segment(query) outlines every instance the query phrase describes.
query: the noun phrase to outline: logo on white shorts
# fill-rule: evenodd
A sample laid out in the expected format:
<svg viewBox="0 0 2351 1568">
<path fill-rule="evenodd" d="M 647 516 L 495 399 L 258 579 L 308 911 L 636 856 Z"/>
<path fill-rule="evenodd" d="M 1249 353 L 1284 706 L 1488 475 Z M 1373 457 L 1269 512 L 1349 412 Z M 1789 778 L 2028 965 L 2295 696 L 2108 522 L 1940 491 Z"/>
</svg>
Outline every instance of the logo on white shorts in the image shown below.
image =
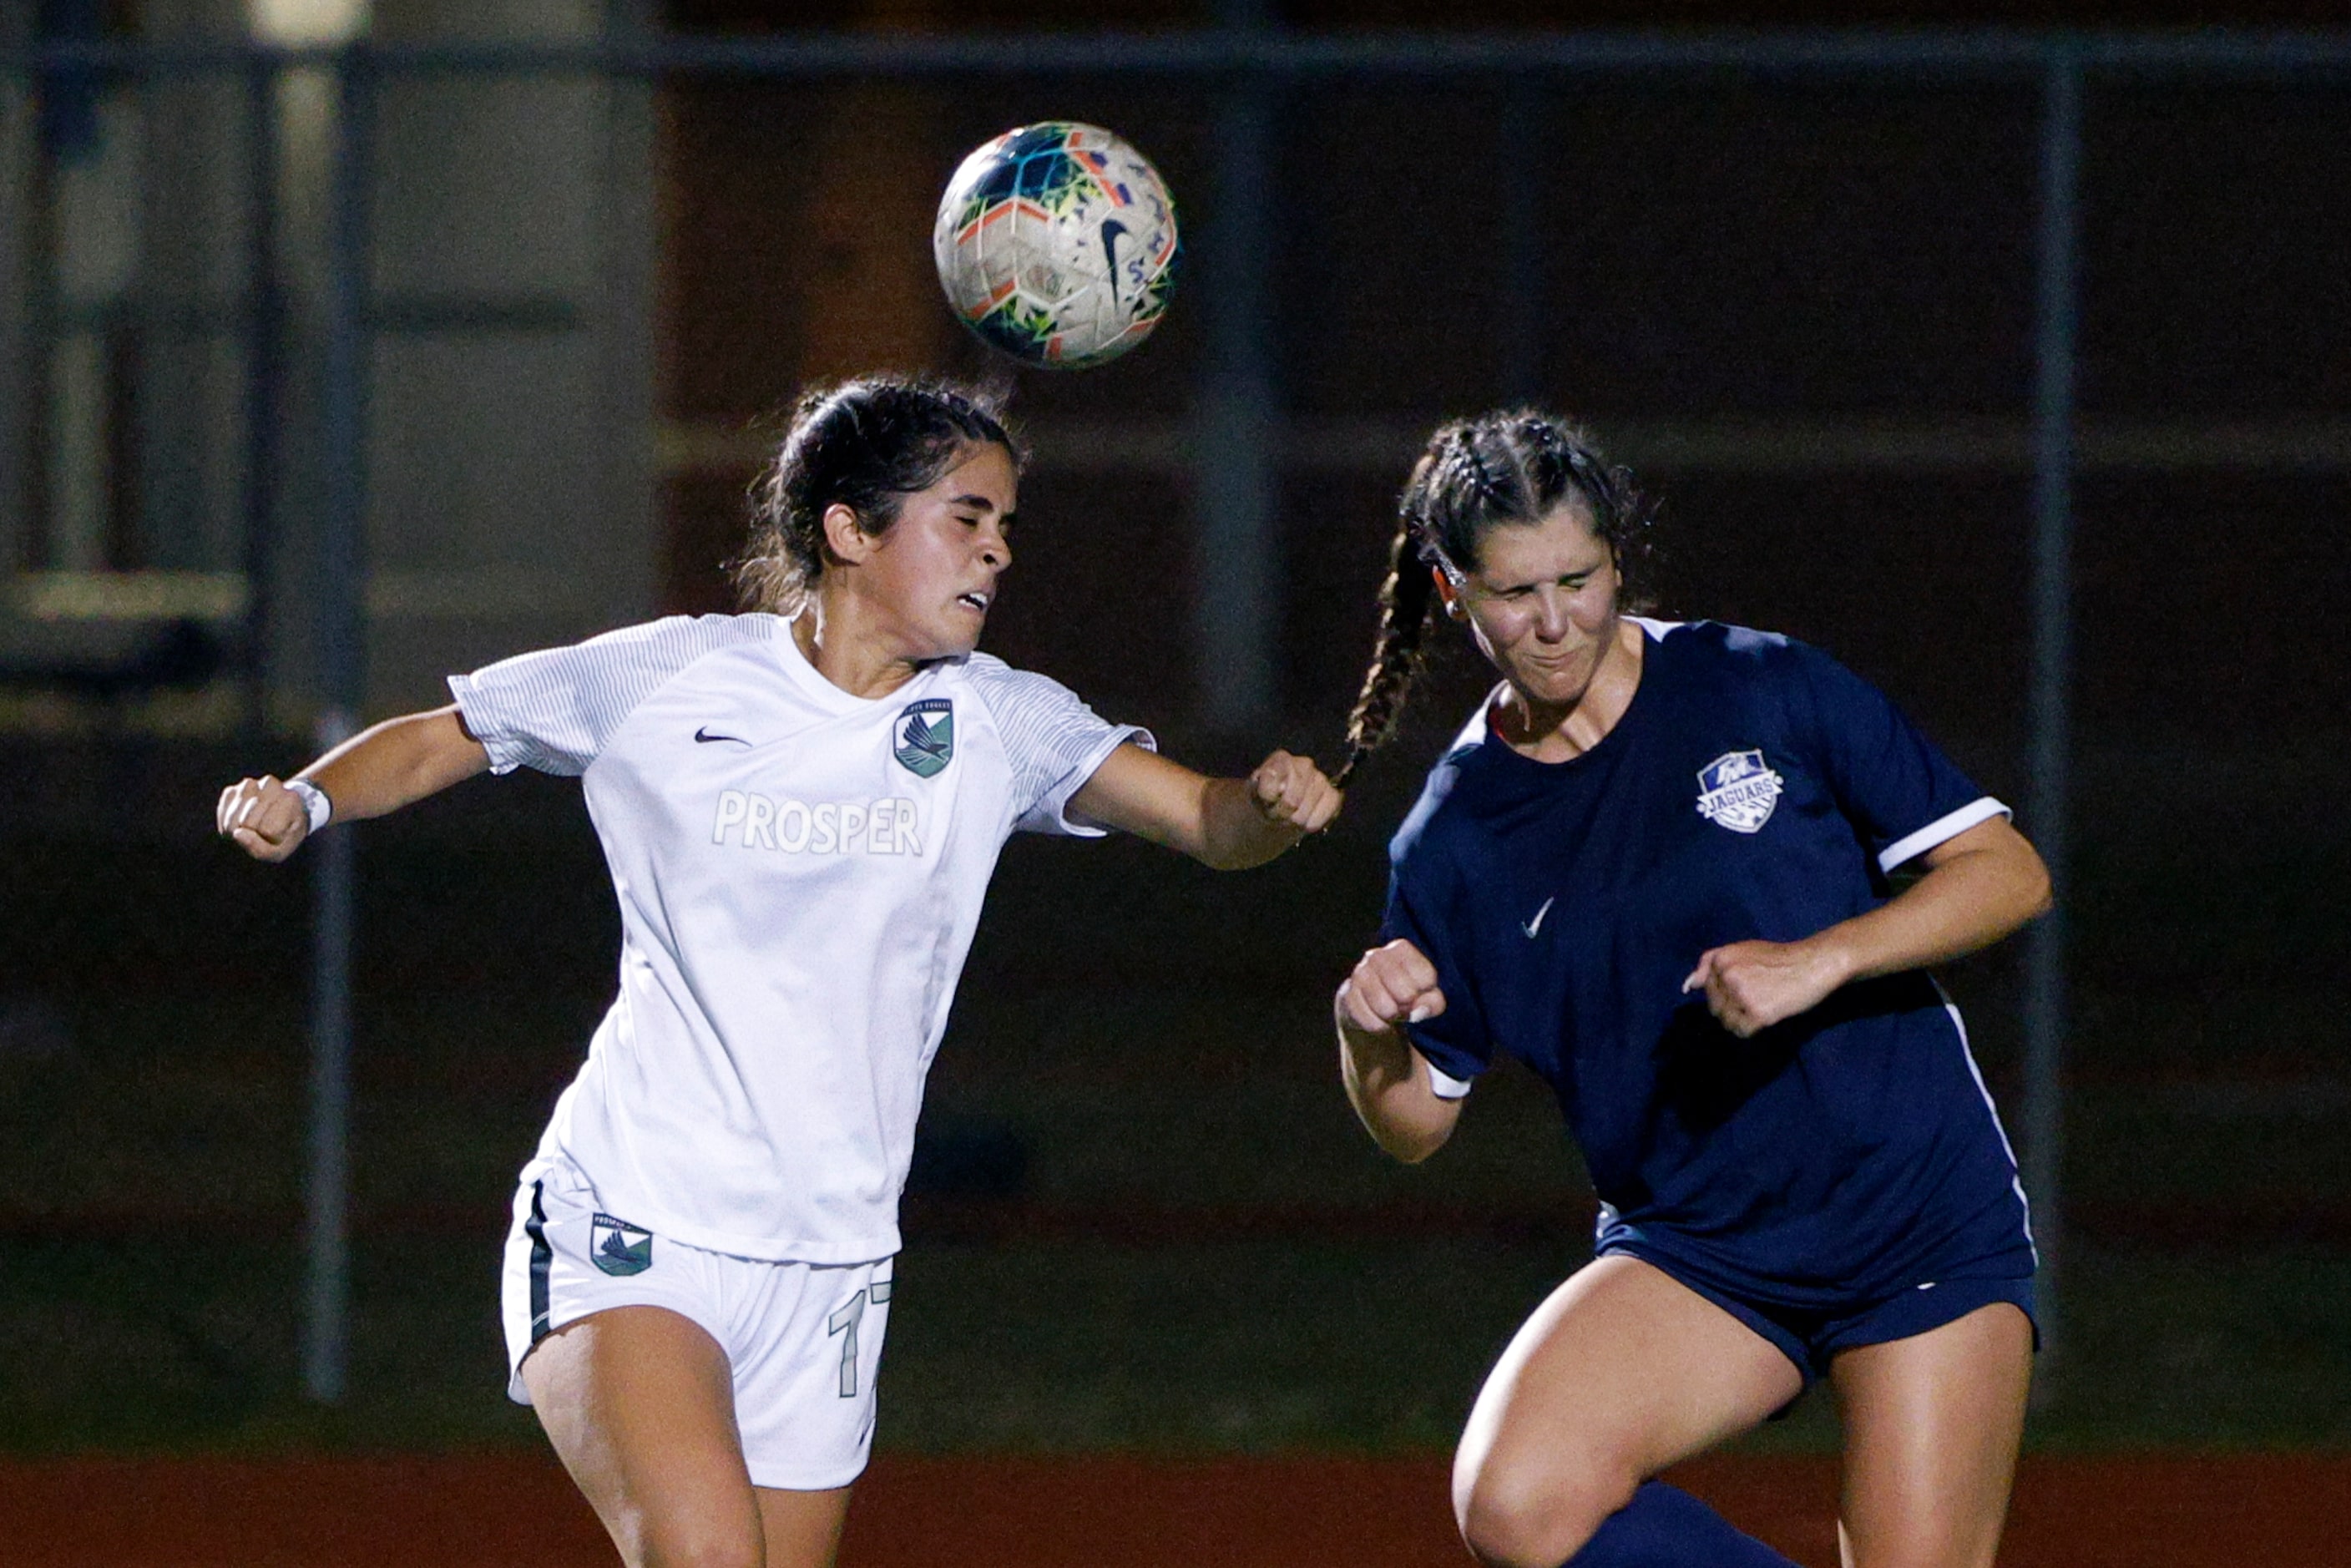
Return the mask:
<svg viewBox="0 0 2351 1568">
<path fill-rule="evenodd" d="M 626 1277 L 643 1272 L 652 1265 L 653 1233 L 600 1212 L 593 1216 L 591 1226 L 591 1256 L 597 1269 L 610 1275 Z"/>
<path fill-rule="evenodd" d="M 1696 803 L 1698 812 L 1711 821 L 1741 834 L 1754 834 L 1771 819 L 1783 788 L 1783 778 L 1767 766 L 1760 749 L 1726 753 L 1698 773 L 1701 789 Z"/>
</svg>

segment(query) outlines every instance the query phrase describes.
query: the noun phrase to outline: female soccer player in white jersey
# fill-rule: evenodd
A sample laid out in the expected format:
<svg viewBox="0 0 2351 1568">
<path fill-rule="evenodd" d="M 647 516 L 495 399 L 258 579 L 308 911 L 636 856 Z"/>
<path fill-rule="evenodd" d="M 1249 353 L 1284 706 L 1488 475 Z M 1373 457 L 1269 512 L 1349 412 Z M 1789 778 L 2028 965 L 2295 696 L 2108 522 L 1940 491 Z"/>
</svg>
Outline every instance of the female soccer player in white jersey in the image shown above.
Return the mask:
<svg viewBox="0 0 2351 1568">
<path fill-rule="evenodd" d="M 1377 1142 L 1403 1160 L 1425 1159 L 1448 1138 L 1474 1079 L 1499 1055 L 1516 1056 L 1552 1083 L 1603 1199 L 1593 1261 L 1565 1281 L 1520 1329 L 1477 1399 L 1455 1460 L 1454 1503 L 1464 1538 L 1484 1562 L 1516 1568 L 1787 1568 L 1789 1564 L 1655 1474 L 1763 1420 L 1823 1376 L 1839 1397 L 1846 1441 L 1841 1519 L 1846 1568 L 1987 1568 L 1997 1544 L 2022 1425 L 2032 1348 L 2032 1243 L 2017 1171 L 1952 1009 L 1923 968 L 2001 939 L 2046 906 L 2047 874 L 1999 802 L 1985 797 L 1879 694 L 1821 653 L 1774 634 L 1630 616 L 1649 543 L 1630 484 L 1556 419 L 1518 412 L 1441 428 L 1406 487 L 1378 650 L 1351 727 L 1349 769 L 1391 732 L 1434 596 L 1466 628 L 1501 681 L 1438 765 L 1395 841 L 1384 938 L 1341 986 L 1335 1008 L 1347 1093 Z M 1924 871 L 1898 894 L 1886 878 L 1906 863 Z"/>
<path fill-rule="evenodd" d="M 1102 721 L 1065 687 L 974 651 L 1009 559 L 1020 452 L 989 408 L 946 385 L 871 377 L 808 397 L 763 488 L 751 551 L 738 571 L 751 613 L 657 621 L 452 678 L 453 706 L 379 724 L 284 782 L 250 778 L 223 793 L 218 828 L 259 859 L 280 862 L 329 821 L 377 817 L 481 771 L 528 767 L 580 777 L 622 911 L 620 992 L 518 1186 L 503 1295 L 515 1397 L 534 1405 L 555 1447 L 630 1564 L 828 1564 L 870 1443 L 897 1225 L 921 1092 L 1001 844 L 1017 829 L 1090 836 L 1119 827 L 1226 869 L 1263 863 L 1332 820 L 1340 797 L 1311 762 L 1277 751 L 1248 779 L 1208 779 L 1156 756 L 1145 732 Z"/>
</svg>

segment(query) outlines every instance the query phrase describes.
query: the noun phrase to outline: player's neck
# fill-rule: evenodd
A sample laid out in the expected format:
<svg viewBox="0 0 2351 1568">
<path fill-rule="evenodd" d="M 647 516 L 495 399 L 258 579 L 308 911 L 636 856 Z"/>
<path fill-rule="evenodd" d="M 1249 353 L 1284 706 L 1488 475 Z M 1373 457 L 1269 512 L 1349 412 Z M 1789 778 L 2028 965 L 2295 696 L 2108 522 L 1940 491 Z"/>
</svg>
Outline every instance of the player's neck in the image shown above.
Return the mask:
<svg viewBox="0 0 2351 1568">
<path fill-rule="evenodd" d="M 1637 622 L 1624 617 L 1582 693 L 1572 702 L 1562 704 L 1534 703 L 1517 685 L 1506 684 L 1489 721 L 1499 737 L 1524 756 L 1541 762 L 1562 762 L 1587 752 L 1612 731 L 1628 709 L 1642 676 L 1646 636 Z"/>
<path fill-rule="evenodd" d="M 908 682 L 931 660 L 911 656 L 875 629 L 859 627 L 860 619 L 852 602 L 828 603 L 823 597 L 813 599 L 791 622 L 791 633 L 804 658 L 828 682 L 850 695 L 871 701 L 884 697 Z"/>
</svg>

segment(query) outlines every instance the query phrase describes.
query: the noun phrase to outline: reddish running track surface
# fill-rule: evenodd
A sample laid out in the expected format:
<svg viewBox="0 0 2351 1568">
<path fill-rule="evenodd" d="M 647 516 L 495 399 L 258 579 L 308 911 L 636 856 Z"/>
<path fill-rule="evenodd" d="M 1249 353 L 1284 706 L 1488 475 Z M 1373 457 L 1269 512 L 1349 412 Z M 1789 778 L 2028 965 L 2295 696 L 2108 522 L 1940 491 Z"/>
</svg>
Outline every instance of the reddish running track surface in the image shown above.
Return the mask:
<svg viewBox="0 0 2351 1568">
<path fill-rule="evenodd" d="M 1178 1460 L 1131 1457 L 959 1458 L 883 1458 L 859 1486 L 841 1568 L 1458 1568 L 1468 1562 L 1449 1522 L 1444 1458 L 1301 1457 Z M 593 1519 L 553 1463 L 521 1456 L 238 1459 L 80 1458 L 0 1464 L 0 1568 L 603 1568 L 616 1561 Z M 2010 1568 L 2336 1568 L 2351 1560 L 2351 1457 L 2236 1455 L 2038 1458 L 2026 1461 L 2001 1561 Z M 1674 1477 L 1810 1568 L 1834 1568 L 1834 1464 L 1826 1460 L 1729 1457 L 1696 1462 Z"/>
</svg>

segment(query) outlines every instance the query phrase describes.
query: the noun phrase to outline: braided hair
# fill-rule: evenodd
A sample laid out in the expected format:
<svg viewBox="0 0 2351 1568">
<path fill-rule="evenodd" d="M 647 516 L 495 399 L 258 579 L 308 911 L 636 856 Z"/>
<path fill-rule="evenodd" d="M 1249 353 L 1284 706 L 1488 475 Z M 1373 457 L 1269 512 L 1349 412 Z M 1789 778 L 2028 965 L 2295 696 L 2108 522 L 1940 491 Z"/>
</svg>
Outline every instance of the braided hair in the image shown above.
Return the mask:
<svg viewBox="0 0 2351 1568">
<path fill-rule="evenodd" d="M 1348 723 L 1346 758 L 1333 781 L 1343 788 L 1364 759 L 1395 735 L 1412 681 L 1426 660 L 1426 627 L 1436 570 L 1458 580 L 1477 565 L 1483 538 L 1497 526 L 1533 526 L 1566 506 L 1583 512 L 1612 553 L 1621 580 L 1620 604 L 1626 609 L 1646 608 L 1655 562 L 1650 515 L 1625 469 L 1609 465 L 1583 432 L 1541 412 L 1520 408 L 1447 423 L 1435 432 L 1403 490 L 1388 575 L 1379 592 L 1381 621 L 1370 667 Z"/>
<path fill-rule="evenodd" d="M 967 445 L 993 444 L 1003 448 L 1018 470 L 1026 460 L 995 399 L 939 380 L 877 373 L 805 392 L 775 459 L 752 486 L 752 525 L 745 553 L 729 570 L 746 608 L 791 615 L 807 603 L 828 562 L 822 517 L 835 504 L 849 506 L 863 533 L 879 537 L 894 522 L 904 497 L 936 484 Z"/>
</svg>

